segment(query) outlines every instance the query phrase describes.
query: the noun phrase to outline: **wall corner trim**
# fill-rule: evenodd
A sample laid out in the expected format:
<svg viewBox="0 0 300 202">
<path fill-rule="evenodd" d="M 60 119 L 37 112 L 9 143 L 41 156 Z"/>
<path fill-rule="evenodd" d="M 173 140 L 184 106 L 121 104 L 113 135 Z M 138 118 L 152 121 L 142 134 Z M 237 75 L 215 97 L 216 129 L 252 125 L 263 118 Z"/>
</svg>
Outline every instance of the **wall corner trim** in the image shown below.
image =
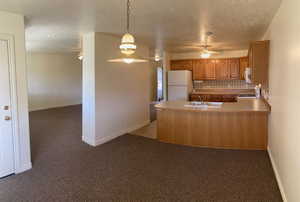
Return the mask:
<svg viewBox="0 0 300 202">
<path fill-rule="evenodd" d="M 104 137 L 98 138 L 96 140 L 94 145 L 91 146 L 98 146 L 110 141 L 118 137 L 126 134 L 136 130 L 145 126 L 149 124 L 150 124 L 150 120 L 147 120 L 143 122 L 134 126 L 128 128 L 115 133 Z"/>
<path fill-rule="evenodd" d="M 95 140 L 88 138 L 90 137 L 82 136 L 82 141 L 91 146 L 96 146 L 95 141 Z"/>
<path fill-rule="evenodd" d="M 31 169 L 32 168 L 32 164 L 33 163 L 29 162 L 25 164 L 24 164 L 17 168 L 16 169 L 15 173 L 18 174 L 26 171 Z"/>
<path fill-rule="evenodd" d="M 277 167 L 275 163 L 275 161 L 272 155 L 272 152 L 269 146 L 268 145 L 267 152 L 268 150 L 268 154 L 270 158 L 271 162 L 275 175 L 280 191 L 282 198 L 284 202 L 288 202 L 284 189 L 284 187 L 282 183 L 281 178 L 278 171 Z"/>
</svg>

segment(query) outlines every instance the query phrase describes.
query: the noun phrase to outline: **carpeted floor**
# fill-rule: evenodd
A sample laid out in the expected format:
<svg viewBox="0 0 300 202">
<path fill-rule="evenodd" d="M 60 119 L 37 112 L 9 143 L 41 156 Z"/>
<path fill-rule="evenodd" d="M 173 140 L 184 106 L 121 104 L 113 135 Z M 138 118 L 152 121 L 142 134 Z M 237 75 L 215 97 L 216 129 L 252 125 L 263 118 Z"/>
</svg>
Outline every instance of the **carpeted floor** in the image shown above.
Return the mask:
<svg viewBox="0 0 300 202">
<path fill-rule="evenodd" d="M 125 135 L 96 148 L 91 147 L 81 141 L 81 108 L 77 106 L 34 112 L 30 114 L 33 169 L 22 174 L 0 179 L 0 201 L 116 201 L 210 201 L 234 201 L 273 202 L 282 201 L 267 153 L 263 151 L 240 151 L 201 149 L 161 143 L 147 138 L 130 135 Z"/>
</svg>

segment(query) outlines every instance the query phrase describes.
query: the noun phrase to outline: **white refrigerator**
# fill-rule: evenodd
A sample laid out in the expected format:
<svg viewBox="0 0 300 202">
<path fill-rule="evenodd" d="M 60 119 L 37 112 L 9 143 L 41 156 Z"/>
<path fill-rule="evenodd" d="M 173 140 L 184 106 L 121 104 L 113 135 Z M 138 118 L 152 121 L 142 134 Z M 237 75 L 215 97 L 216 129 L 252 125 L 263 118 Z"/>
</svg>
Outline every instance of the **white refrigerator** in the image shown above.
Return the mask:
<svg viewBox="0 0 300 202">
<path fill-rule="evenodd" d="M 168 100 L 170 101 L 179 100 L 188 101 L 189 99 L 189 94 L 192 92 L 193 88 L 192 77 L 192 73 L 191 71 L 183 70 L 181 71 L 177 70 L 175 71 L 168 71 Z"/>
</svg>

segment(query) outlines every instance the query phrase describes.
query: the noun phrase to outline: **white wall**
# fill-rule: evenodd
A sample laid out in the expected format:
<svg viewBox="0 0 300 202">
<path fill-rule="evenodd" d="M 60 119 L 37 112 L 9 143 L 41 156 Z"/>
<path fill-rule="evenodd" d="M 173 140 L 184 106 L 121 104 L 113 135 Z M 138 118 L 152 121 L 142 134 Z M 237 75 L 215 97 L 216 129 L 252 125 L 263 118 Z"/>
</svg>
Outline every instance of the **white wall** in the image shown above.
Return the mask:
<svg viewBox="0 0 300 202">
<path fill-rule="evenodd" d="M 91 145 L 96 146 L 96 134 L 95 130 L 96 122 L 96 108 L 95 101 L 96 103 L 95 94 L 96 96 L 95 85 L 96 80 L 95 73 L 96 69 L 95 62 L 95 43 L 96 37 L 95 33 L 89 33 L 82 36 L 83 50 L 83 66 L 82 64 L 83 72 L 83 76 L 82 111 L 82 140 L 87 143 Z"/>
<path fill-rule="evenodd" d="M 29 52 L 27 55 L 28 86 L 29 92 L 29 110 L 31 111 L 52 108 L 73 105 L 81 104 L 82 84 L 82 70 L 81 61 L 77 58 L 77 54 L 73 53 L 37 53 Z"/>
<path fill-rule="evenodd" d="M 90 97 L 83 97 L 84 105 L 88 105 L 95 108 L 95 127 L 91 126 L 84 126 L 84 128 L 89 128 L 90 131 L 95 131 L 94 135 L 84 133 L 89 130 L 83 130 L 83 140 L 92 145 L 98 145 L 118 136 L 139 128 L 149 123 L 149 104 L 151 100 L 151 82 L 152 76 L 149 63 L 123 64 L 125 63 L 110 63 L 106 61 L 112 58 L 119 57 L 120 52 L 118 48 L 120 43 L 120 38 L 106 34 L 96 33 L 83 38 L 84 53 L 95 51 L 95 62 L 93 67 L 93 62 L 84 61 L 84 71 L 86 71 L 84 79 L 84 89 L 89 91 L 90 87 L 95 89 L 94 95 Z M 149 57 L 149 49 L 139 44 L 137 54 L 145 57 Z M 93 116 L 93 110 L 86 109 L 88 115 Z M 90 123 L 83 121 L 84 125 Z M 92 86 L 86 85 L 87 81 Z M 87 50 L 88 46 L 92 50 Z M 86 95 L 92 94 L 88 92 Z M 89 118 L 93 121 L 93 117 Z M 93 56 L 88 59 L 93 59 Z M 93 101 L 93 96 L 96 101 Z M 95 45 L 93 47 L 93 40 Z"/>
<path fill-rule="evenodd" d="M 271 39 L 270 46 L 271 46 L 270 55 L 270 70 L 269 74 L 270 82 L 270 102 L 272 109 L 269 124 L 269 151 L 271 155 L 284 198 L 291 202 L 296 202 L 300 201 L 300 145 L 300 130 L 299 126 L 300 102 L 300 89 L 299 91 L 300 82 L 299 78 L 300 72 L 300 42 L 299 38 L 300 34 L 300 11 L 299 13 L 300 4 L 300 0 L 283 0 L 280 9 L 274 18 L 264 39 Z"/>
<path fill-rule="evenodd" d="M 19 15 L 0 11 L 0 34 L 8 34 L 14 37 L 15 49 L 16 80 L 17 90 L 18 115 L 19 127 L 19 131 L 17 131 L 18 141 L 17 148 L 18 156 L 17 164 L 15 165 L 16 169 L 16 172 L 21 172 L 31 168 L 30 146 L 29 135 L 28 105 L 27 88 L 26 63 L 25 38 L 24 20 L 24 16 Z"/>
<path fill-rule="evenodd" d="M 237 50 L 233 51 L 223 51 L 218 54 L 215 54 L 210 57 L 212 58 L 228 58 L 243 57 L 248 55 L 248 50 Z M 201 55 L 199 51 L 198 52 L 194 52 L 180 53 L 172 53 L 170 54 L 171 60 L 182 59 L 200 59 L 201 57 Z"/>
</svg>

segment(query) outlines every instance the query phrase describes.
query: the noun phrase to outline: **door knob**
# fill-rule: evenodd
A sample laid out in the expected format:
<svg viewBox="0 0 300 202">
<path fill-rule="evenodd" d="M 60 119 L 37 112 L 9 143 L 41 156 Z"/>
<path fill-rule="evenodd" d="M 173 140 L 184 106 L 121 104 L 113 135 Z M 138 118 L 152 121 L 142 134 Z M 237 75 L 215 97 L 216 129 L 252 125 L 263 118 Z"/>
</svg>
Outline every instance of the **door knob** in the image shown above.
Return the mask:
<svg viewBox="0 0 300 202">
<path fill-rule="evenodd" d="M 10 116 L 6 116 L 5 115 L 4 120 L 8 121 L 12 119 L 11 118 Z"/>
</svg>

